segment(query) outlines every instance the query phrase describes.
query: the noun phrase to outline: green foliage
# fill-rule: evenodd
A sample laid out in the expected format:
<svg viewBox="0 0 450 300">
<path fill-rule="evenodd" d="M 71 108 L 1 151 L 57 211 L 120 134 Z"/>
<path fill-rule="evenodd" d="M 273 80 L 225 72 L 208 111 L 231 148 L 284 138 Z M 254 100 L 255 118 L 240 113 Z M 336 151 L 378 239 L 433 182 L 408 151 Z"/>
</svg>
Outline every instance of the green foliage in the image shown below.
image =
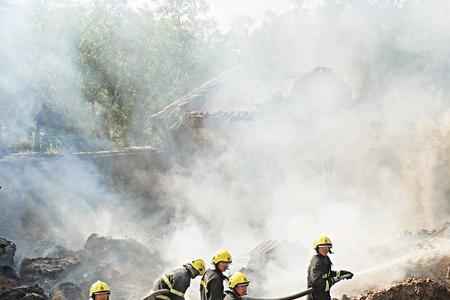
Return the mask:
<svg viewBox="0 0 450 300">
<path fill-rule="evenodd" d="M 146 126 L 151 115 L 208 79 L 216 72 L 225 68 L 227 63 L 220 60 L 224 42 L 213 21 L 205 17 L 207 6 L 203 0 L 155 0 L 156 7 L 134 7 L 123 1 L 102 0 L 98 1 L 49 1 L 40 1 L 37 7 L 33 6 L 32 18 L 27 19 L 28 34 L 34 36 L 33 44 L 39 48 L 28 56 L 28 63 L 35 66 L 34 71 L 42 75 L 28 78 L 23 87 L 24 92 L 31 95 L 27 106 L 31 105 L 31 124 L 6 126 L 6 121 L 15 118 L 5 110 L 1 112 L 0 118 L 5 121 L 0 127 L 0 135 L 5 136 L 20 127 L 22 137 L 29 140 L 25 144 L 34 143 L 34 150 L 55 152 L 69 150 L 91 150 L 101 148 L 115 148 L 152 144 L 154 138 Z M 51 53 L 49 61 L 42 61 L 41 53 Z M 14 103 L 9 103 L 9 110 L 16 109 Z M 83 142 L 88 141 L 107 141 L 101 143 Z M 49 36 L 57 43 L 52 45 Z M 27 146 L 16 150 L 23 150 L 31 147 Z M 20 139 L 15 138 L 16 146 Z"/>
</svg>

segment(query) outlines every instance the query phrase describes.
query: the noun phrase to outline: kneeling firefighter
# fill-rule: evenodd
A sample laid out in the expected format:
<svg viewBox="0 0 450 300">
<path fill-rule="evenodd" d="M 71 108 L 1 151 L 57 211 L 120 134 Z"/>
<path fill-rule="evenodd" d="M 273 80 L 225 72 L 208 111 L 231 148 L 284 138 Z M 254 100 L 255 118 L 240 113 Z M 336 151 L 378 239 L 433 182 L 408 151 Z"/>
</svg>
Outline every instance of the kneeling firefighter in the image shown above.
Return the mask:
<svg viewBox="0 0 450 300">
<path fill-rule="evenodd" d="M 198 276 L 203 275 L 206 269 L 205 262 L 201 259 L 197 259 L 189 263 L 184 264 L 182 268 L 179 268 L 168 273 L 163 275 L 154 281 L 151 293 L 155 291 L 160 290 L 166 289 L 171 292 L 167 295 L 159 295 L 155 297 L 159 299 L 170 300 L 183 300 L 185 292 L 189 288 L 191 280 Z"/>
<path fill-rule="evenodd" d="M 247 294 L 247 288 L 250 282 L 245 274 L 244 274 L 240 272 L 236 272 L 230 277 L 229 286 L 230 290 L 226 291 L 224 300 L 241 300 L 241 297 Z"/>
<path fill-rule="evenodd" d="M 223 281 L 228 279 L 223 273 L 229 268 L 229 264 L 233 262 L 230 253 L 226 250 L 222 249 L 217 251 L 212 260 L 213 266 L 214 264 L 214 269 L 208 269 L 203 276 L 200 283 L 200 292 L 201 300 L 223 300 L 224 296 L 224 290 Z"/>
<path fill-rule="evenodd" d="M 332 263 L 328 255 L 331 251 L 332 245 L 330 238 L 326 236 L 323 236 L 314 242 L 313 248 L 317 252 L 312 258 L 308 270 L 308 275 L 307 280 L 309 288 L 313 287 L 314 292 L 308 296 L 308 300 L 331 300 L 330 289 L 339 279 L 340 276 L 347 275 L 348 280 L 353 277 L 353 273 L 344 270 L 338 271 L 332 270 Z"/>
</svg>

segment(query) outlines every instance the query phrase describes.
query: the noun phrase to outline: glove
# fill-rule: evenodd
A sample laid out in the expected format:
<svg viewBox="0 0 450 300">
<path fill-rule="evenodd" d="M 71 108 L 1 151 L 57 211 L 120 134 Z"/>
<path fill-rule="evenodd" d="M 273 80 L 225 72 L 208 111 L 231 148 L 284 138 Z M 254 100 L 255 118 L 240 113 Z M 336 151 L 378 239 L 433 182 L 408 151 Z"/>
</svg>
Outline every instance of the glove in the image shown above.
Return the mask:
<svg viewBox="0 0 450 300">
<path fill-rule="evenodd" d="M 352 279 L 354 275 L 353 273 L 349 271 L 341 270 L 340 273 L 341 276 L 348 275 L 349 275 L 347 279 Z"/>
</svg>

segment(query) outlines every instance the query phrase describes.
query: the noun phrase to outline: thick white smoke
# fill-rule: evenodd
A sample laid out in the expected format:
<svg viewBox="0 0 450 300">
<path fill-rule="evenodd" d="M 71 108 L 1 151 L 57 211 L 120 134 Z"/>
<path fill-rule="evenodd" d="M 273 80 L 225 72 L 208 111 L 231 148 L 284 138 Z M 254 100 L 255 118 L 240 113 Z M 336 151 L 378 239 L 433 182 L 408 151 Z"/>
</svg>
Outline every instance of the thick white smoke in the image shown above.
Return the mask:
<svg viewBox="0 0 450 300">
<path fill-rule="evenodd" d="M 81 34 L 81 28 L 76 27 L 80 20 L 76 7 L 64 4 L 60 6 L 56 1 L 41 2 L 31 1 L 3 2 L 0 11 L 0 35 L 2 42 L 0 53 L 2 59 L 0 65 L 0 89 L 1 93 L 0 102 L 3 129 L 1 133 L 2 144 L 7 146 L 20 143 L 35 125 L 35 118 L 45 103 L 51 103 L 57 109 L 63 113 L 66 121 L 72 122 L 84 132 L 95 127 L 92 114 L 89 114 L 81 89 L 81 78 L 77 63 L 77 51 L 75 45 Z"/>
<path fill-rule="evenodd" d="M 393 254 L 386 251 L 395 243 L 399 233 L 406 229 L 436 228 L 449 219 L 449 203 L 443 178 L 436 174 L 448 174 L 448 164 L 441 160 L 447 146 L 444 126 L 448 107 L 446 96 L 449 87 L 443 69 L 450 67 L 445 58 L 448 51 L 448 21 L 443 15 L 448 3 L 440 1 L 369 2 L 357 1 L 326 1 L 313 11 L 299 9 L 288 14 L 271 28 L 268 35 L 257 31 L 253 50 L 256 62 L 270 66 L 276 74 L 285 74 L 291 71 L 308 71 L 318 67 L 330 68 L 336 77 L 324 70 L 292 87 L 292 95 L 271 105 L 264 91 L 274 83 L 267 79 L 255 83 L 256 74 L 233 81 L 234 85 L 226 85 L 213 96 L 205 109 L 211 111 L 251 110 L 257 115 L 250 121 L 226 128 L 228 141 L 223 152 L 211 158 L 202 158 L 193 162 L 186 173 L 175 173 L 166 180 L 172 205 L 183 215 L 196 215 L 179 221 L 170 245 L 176 245 L 180 236 L 207 236 L 211 242 L 203 246 L 196 243 L 190 251 L 194 253 L 200 246 L 210 253 L 216 245 L 225 246 L 238 255 L 249 251 L 262 240 L 297 240 L 304 249 L 310 249 L 312 241 L 321 234 L 329 234 L 336 243 L 335 267 L 360 271 L 380 263 Z M 289 261 L 285 268 L 268 265 L 264 271 L 266 275 L 262 288 L 266 296 L 298 290 L 305 286 L 307 264 L 312 251 L 289 254 L 281 259 Z M 381 285 L 403 275 L 403 262 L 391 265 Z M 269 40 L 268 44 L 261 44 L 258 34 Z M 173 260 L 181 254 L 176 251 Z"/>
</svg>

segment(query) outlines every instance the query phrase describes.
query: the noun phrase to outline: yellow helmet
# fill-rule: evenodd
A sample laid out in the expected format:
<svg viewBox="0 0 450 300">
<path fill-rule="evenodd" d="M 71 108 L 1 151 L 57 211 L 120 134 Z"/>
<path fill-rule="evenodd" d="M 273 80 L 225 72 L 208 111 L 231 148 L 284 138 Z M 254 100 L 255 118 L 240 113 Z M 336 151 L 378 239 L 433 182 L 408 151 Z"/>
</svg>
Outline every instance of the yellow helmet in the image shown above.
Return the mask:
<svg viewBox="0 0 450 300">
<path fill-rule="evenodd" d="M 232 261 L 231 255 L 227 250 L 221 249 L 219 250 L 218 250 L 214 256 L 213 255 L 212 261 L 214 264 L 218 264 L 220 262 L 224 262 L 231 263 Z"/>
<path fill-rule="evenodd" d="M 99 293 L 105 293 L 109 294 L 110 293 L 110 289 L 108 285 L 104 282 L 99 280 L 97 281 L 91 285 L 89 293 L 89 296 L 92 297 L 96 294 Z"/>
<path fill-rule="evenodd" d="M 201 259 L 195 259 L 190 263 L 192 267 L 198 271 L 200 275 L 204 275 L 205 271 L 206 271 L 206 267 L 205 262 Z"/>
<path fill-rule="evenodd" d="M 332 242 L 330 238 L 326 236 L 322 236 L 314 242 L 313 247 L 316 251 L 319 246 L 327 246 L 331 248 L 332 246 Z"/>
<path fill-rule="evenodd" d="M 229 279 L 229 286 L 232 290 L 235 286 L 240 285 L 248 285 L 250 282 L 245 274 L 244 274 L 240 272 L 235 272 Z"/>
</svg>

